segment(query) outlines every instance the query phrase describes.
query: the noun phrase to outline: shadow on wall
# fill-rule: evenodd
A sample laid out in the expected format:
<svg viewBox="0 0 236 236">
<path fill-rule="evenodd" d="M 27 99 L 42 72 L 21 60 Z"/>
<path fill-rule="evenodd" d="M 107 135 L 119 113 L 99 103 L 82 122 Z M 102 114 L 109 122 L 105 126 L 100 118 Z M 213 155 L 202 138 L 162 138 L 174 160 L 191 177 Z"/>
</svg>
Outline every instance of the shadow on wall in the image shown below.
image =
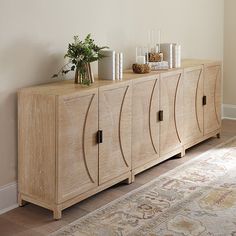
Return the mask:
<svg viewBox="0 0 236 236">
<path fill-rule="evenodd" d="M 0 186 L 13 182 L 16 178 L 17 156 L 17 92 L 20 88 L 53 81 L 51 77 L 63 63 L 63 54 L 59 54 L 53 53 L 49 45 L 34 43 L 26 40 L 22 40 L 14 43 L 0 52 L 0 132 Z"/>
</svg>

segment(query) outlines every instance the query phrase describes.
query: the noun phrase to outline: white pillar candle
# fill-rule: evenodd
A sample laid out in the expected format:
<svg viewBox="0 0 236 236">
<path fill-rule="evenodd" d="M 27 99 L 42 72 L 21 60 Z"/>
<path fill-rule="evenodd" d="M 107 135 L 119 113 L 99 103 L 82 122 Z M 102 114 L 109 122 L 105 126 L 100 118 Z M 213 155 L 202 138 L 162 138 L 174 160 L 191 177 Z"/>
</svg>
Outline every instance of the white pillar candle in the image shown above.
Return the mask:
<svg viewBox="0 0 236 236">
<path fill-rule="evenodd" d="M 115 56 L 115 79 L 118 80 L 119 80 L 120 76 L 119 72 L 120 73 L 119 67 L 120 65 L 119 66 L 120 61 L 119 57 L 119 53 L 116 53 Z"/>
<path fill-rule="evenodd" d="M 159 53 L 159 46 L 157 44 L 155 47 L 155 53 Z"/>
<path fill-rule="evenodd" d="M 119 80 L 122 80 L 123 78 L 123 53 L 119 53 Z"/>
<path fill-rule="evenodd" d="M 158 37 L 159 51 L 157 52 L 161 52 L 160 46 L 161 42 L 161 30 L 158 30 Z"/>
<path fill-rule="evenodd" d="M 145 64 L 146 63 L 145 56 L 137 56 L 137 64 Z"/>
</svg>

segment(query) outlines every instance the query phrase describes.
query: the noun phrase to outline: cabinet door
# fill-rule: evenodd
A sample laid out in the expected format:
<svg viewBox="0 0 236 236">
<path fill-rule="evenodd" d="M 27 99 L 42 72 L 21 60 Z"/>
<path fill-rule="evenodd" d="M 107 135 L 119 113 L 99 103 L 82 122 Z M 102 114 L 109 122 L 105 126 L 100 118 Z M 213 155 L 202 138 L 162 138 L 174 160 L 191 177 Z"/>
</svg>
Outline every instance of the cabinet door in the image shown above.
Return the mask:
<svg viewBox="0 0 236 236">
<path fill-rule="evenodd" d="M 131 170 L 131 92 L 132 94 L 131 82 L 123 82 L 111 85 L 105 86 L 99 88 L 99 130 L 101 130 L 103 134 L 103 141 L 99 145 L 99 185 L 119 176 L 126 173 Z"/>
<path fill-rule="evenodd" d="M 197 141 L 199 138 L 203 137 L 203 106 L 202 102 L 203 96 L 203 67 L 201 66 L 198 66 L 194 67 L 188 68 L 184 70 L 184 131 L 183 129 L 184 143 L 186 144 Z"/>
<path fill-rule="evenodd" d="M 59 97 L 58 106 L 58 142 L 57 146 L 58 150 L 58 197 L 59 203 L 78 195 L 98 186 L 98 146 L 96 138 L 98 127 L 98 90 L 94 89 L 87 92 L 82 92 L 69 96 L 65 96 Z"/>
<path fill-rule="evenodd" d="M 174 151 L 182 146 L 183 126 L 183 70 L 175 70 L 177 71 L 163 73 L 161 74 L 160 89 L 160 110 L 163 111 L 163 121 L 160 122 L 160 135 L 161 133 L 160 142 L 160 150 L 161 156 L 169 153 Z"/>
<path fill-rule="evenodd" d="M 133 81 L 132 108 L 132 168 L 134 169 L 139 167 L 153 160 L 158 158 L 159 154 L 159 126 L 157 118 L 157 113 L 159 110 L 159 76 L 155 76 L 147 78 L 135 80 Z"/>
<path fill-rule="evenodd" d="M 204 133 L 205 135 L 215 131 L 220 128 L 221 124 L 221 68 L 220 64 L 216 64 L 212 65 L 206 65 L 204 68 L 204 94 L 206 97 L 206 104 L 204 107 Z"/>
</svg>

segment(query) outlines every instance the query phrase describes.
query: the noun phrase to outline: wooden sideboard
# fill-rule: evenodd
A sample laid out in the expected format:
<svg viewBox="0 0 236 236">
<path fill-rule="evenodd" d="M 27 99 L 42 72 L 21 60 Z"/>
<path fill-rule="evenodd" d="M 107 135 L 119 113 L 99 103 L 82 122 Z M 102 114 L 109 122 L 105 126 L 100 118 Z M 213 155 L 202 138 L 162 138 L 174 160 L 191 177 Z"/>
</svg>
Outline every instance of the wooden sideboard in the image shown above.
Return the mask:
<svg viewBox="0 0 236 236">
<path fill-rule="evenodd" d="M 54 219 L 60 219 L 62 210 L 76 203 L 121 181 L 129 183 L 135 181 L 135 175 L 175 155 L 183 156 L 186 149 L 206 139 L 216 135 L 220 137 L 221 121 L 221 64 L 217 62 L 198 60 L 185 60 L 181 68 L 155 72 L 143 75 L 134 74 L 130 71 L 125 72 L 123 81 L 109 81 L 97 80 L 91 87 L 84 87 L 75 84 L 71 81 L 62 81 L 21 89 L 18 94 L 18 139 L 19 155 L 18 159 L 19 205 L 23 206 L 25 202 L 30 202 L 54 211 Z"/>
</svg>

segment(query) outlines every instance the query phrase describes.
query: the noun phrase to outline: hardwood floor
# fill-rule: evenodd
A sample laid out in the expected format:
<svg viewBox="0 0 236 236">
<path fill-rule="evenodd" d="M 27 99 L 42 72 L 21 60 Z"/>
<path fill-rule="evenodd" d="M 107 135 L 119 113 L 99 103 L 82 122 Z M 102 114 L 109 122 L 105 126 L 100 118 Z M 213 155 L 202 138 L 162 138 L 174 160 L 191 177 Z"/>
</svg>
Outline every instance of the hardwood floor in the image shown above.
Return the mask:
<svg viewBox="0 0 236 236">
<path fill-rule="evenodd" d="M 93 196 L 63 211 L 63 219 L 55 222 L 52 218 L 52 212 L 43 208 L 30 204 L 23 207 L 20 207 L 10 211 L 0 216 L 0 236 L 43 236 L 55 231 L 60 228 L 72 222 L 82 216 L 90 212 L 131 191 L 137 188 L 164 173 L 178 166 L 215 146 L 231 137 L 236 136 L 236 121 L 228 120 L 224 120 L 222 127 L 222 134 L 220 139 L 212 138 L 204 142 L 193 147 L 186 151 L 186 156 L 182 158 L 173 158 L 162 163 L 136 176 L 134 184 L 129 185 L 123 184 L 119 184 Z"/>
</svg>

